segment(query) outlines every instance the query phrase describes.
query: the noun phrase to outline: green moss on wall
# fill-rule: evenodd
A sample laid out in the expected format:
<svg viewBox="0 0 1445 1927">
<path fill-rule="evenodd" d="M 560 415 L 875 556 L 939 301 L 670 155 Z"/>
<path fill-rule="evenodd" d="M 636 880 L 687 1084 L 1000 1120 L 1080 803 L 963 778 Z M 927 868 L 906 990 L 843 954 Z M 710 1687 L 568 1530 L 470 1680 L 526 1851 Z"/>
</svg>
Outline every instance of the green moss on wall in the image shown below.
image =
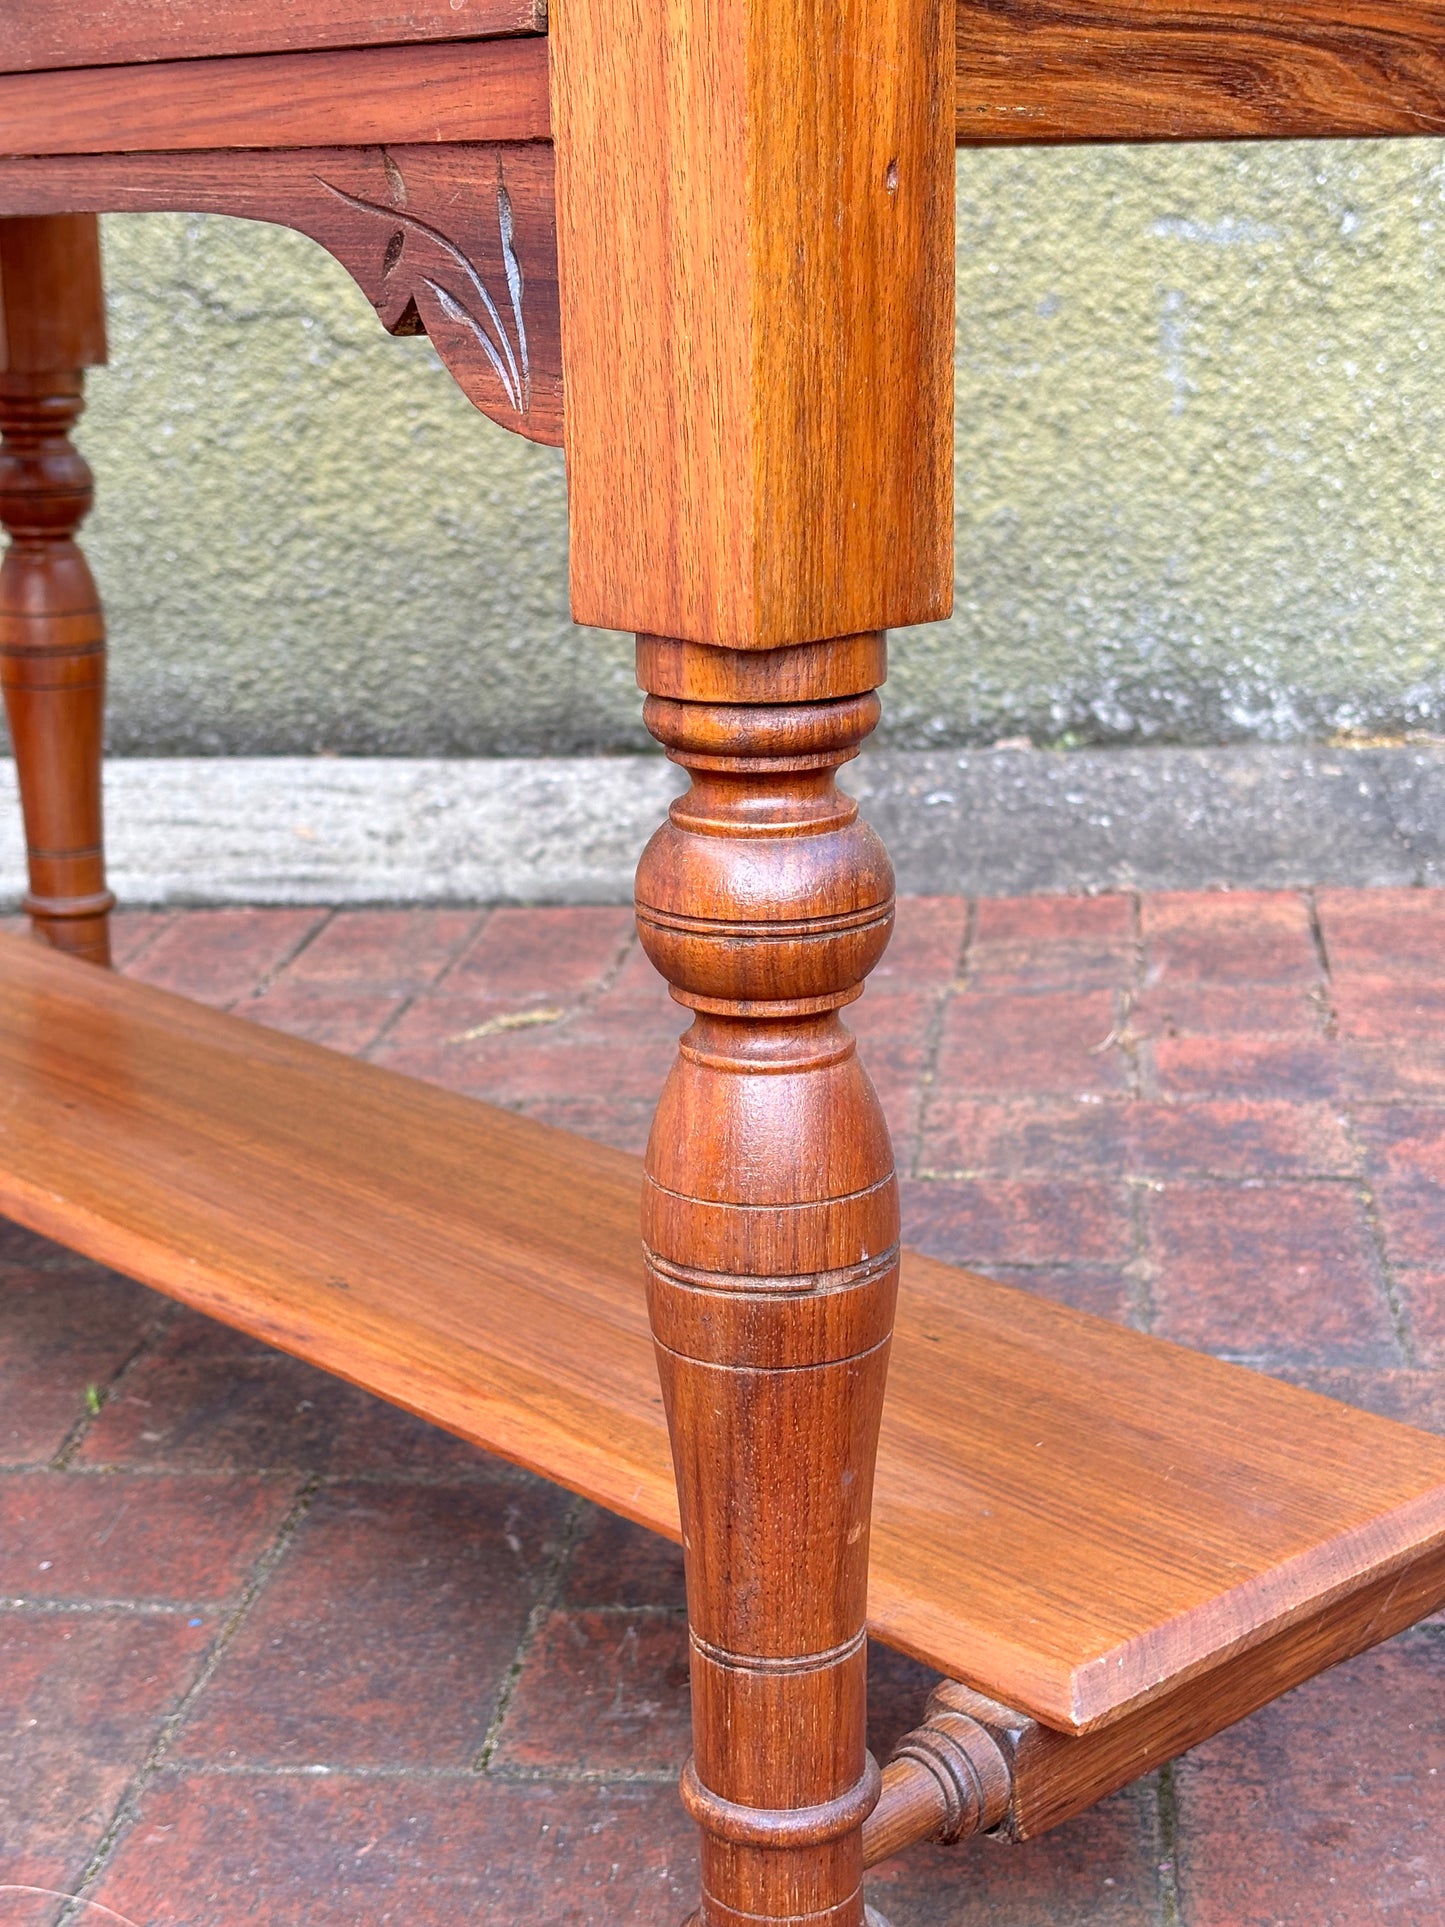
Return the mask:
<svg viewBox="0 0 1445 1927">
<path fill-rule="evenodd" d="M 1445 401 L 1445 146 L 1427 142 L 971 153 L 959 156 L 958 609 L 952 623 L 898 637 L 885 733 L 896 743 L 962 743 L 1028 733 L 1041 741 L 1211 741 L 1445 727 Z M 245 223 L 186 217 L 120 217 L 106 224 L 114 362 L 94 377 L 83 439 L 102 486 L 88 541 L 110 608 L 113 635 L 112 744 L 123 752 L 513 753 L 632 748 L 644 743 L 625 639 L 574 628 L 566 616 L 564 483 L 560 456 L 510 438 L 470 410 L 423 341 L 390 342 L 341 268 L 301 237 Z"/>
</svg>

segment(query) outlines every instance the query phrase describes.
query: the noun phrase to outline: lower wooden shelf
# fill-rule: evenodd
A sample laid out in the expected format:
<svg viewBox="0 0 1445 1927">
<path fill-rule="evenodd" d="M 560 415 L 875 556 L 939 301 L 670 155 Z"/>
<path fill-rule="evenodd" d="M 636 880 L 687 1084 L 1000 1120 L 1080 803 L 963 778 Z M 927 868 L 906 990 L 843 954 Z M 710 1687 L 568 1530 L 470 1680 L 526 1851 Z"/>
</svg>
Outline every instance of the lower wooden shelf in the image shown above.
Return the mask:
<svg viewBox="0 0 1445 1927">
<path fill-rule="evenodd" d="M 20 937 L 0 938 L 0 1208 L 23 1223 L 668 1535 L 679 1536 L 671 1468 L 643 1301 L 637 1159 L 70 961 Z M 1177 1751 L 1275 1692 L 1407 1624 L 1445 1599 L 1445 1441 L 906 1253 L 875 1499 L 869 1617 L 875 1635 L 1066 1736 L 1118 1726 L 1086 1756 L 1129 1754 L 1128 1732 L 1144 1724 Z"/>
</svg>

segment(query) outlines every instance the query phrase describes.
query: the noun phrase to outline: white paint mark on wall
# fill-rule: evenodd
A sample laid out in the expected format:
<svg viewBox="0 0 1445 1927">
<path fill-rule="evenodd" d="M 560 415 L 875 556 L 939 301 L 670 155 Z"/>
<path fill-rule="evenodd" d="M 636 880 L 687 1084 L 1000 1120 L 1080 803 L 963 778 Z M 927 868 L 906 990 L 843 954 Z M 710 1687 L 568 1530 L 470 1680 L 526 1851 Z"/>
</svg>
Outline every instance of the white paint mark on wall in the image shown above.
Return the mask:
<svg viewBox="0 0 1445 1927">
<path fill-rule="evenodd" d="M 1172 390 L 1171 413 L 1183 414 L 1189 396 L 1198 392 L 1197 385 L 1188 375 L 1186 363 L 1188 335 L 1192 326 L 1185 294 L 1178 289 L 1166 289 L 1161 292 L 1160 342 L 1164 379 Z"/>
<path fill-rule="evenodd" d="M 1257 220 L 1226 215 L 1216 222 L 1204 222 L 1181 216 L 1164 216 L 1155 220 L 1151 230 L 1156 238 L 1177 240 L 1220 247 L 1255 245 L 1284 238 L 1282 230 Z"/>
</svg>

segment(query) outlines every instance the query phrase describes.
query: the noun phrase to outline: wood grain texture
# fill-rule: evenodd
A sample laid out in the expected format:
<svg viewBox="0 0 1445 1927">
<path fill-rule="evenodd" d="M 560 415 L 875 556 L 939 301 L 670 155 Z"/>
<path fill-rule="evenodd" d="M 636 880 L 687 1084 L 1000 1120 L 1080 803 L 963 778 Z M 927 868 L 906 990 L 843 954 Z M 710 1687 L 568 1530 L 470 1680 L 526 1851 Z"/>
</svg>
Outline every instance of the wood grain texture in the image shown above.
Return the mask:
<svg viewBox="0 0 1445 1927">
<path fill-rule="evenodd" d="M 561 443 L 563 405 L 551 146 L 529 143 L 515 146 L 445 146 L 0 159 L 0 213 L 39 214 L 78 208 L 110 212 L 168 210 L 236 215 L 295 227 L 328 249 L 352 273 L 391 333 L 425 332 L 472 403 L 502 425 L 541 443 Z"/>
<path fill-rule="evenodd" d="M 706 9 L 673 0 L 561 0 L 550 19 L 568 422 L 572 602 L 577 620 L 732 647 L 761 649 L 941 617 L 951 608 L 953 245 L 948 9 L 937 0 L 854 0 L 829 8 L 804 0 L 734 0 Z"/>
<path fill-rule="evenodd" d="M 1435 1543 L 1400 1572 L 1382 1576 L 1196 1677 L 1168 1686 L 1150 1702 L 1085 1735 L 1059 1732 L 956 1681 L 943 1681 L 931 1696 L 923 1724 L 903 1738 L 883 1774 L 880 1800 L 864 1826 L 864 1865 L 872 1866 L 925 1839 L 954 1845 L 980 1831 L 996 1831 L 1020 1842 L 1047 1832 L 1318 1674 L 1386 1640 L 1437 1610 L 1445 1598 L 1445 1544 Z"/>
<path fill-rule="evenodd" d="M 117 154 L 157 150 L 326 147 L 383 143 L 542 141 L 548 136 L 547 42 L 535 37 L 469 43 L 172 62 L 0 77 L 0 155 Z"/>
<path fill-rule="evenodd" d="M 60 369 L 72 371 L 104 364 L 108 356 L 98 226 L 93 214 L 66 210 L 34 210 L 50 216 L 42 219 L 3 219 L 8 211 L 0 200 L 0 373 L 36 373 Z"/>
<path fill-rule="evenodd" d="M 642 1210 L 651 1320 L 676 1468 L 687 1580 L 694 1754 L 683 1774 L 683 1800 L 701 1829 L 702 1927 L 757 1921 L 863 1927 L 861 1826 L 877 1792 L 877 1768 L 866 1752 L 868 1534 L 876 1453 L 898 1279 L 898 1198 L 890 1139 L 876 1095 L 839 1015 L 882 954 L 894 921 L 894 877 L 884 849 L 834 779 L 876 723 L 880 704 L 870 684 L 841 695 L 869 658 L 881 678 L 883 649 L 842 641 L 836 671 L 818 646 L 752 655 L 650 638 L 638 652 L 647 726 L 692 779 L 640 859 L 636 895 L 640 942 L 693 1018 L 661 1095 L 648 1143 Z"/>
<path fill-rule="evenodd" d="M 874 1566 L 911 1565 L 910 1599 L 890 1614 L 890 1641 L 922 1657 L 945 1640 L 965 1661 L 947 1670 L 1066 1732 L 1104 1725 L 1318 1612 L 1323 1603 L 1402 1569 L 1442 1540 L 1445 1443 L 1207 1357 L 982 1283 L 960 1294 L 954 1269 L 914 1255 L 894 1347 L 895 1384 L 931 1383 L 928 1400 L 890 1400 L 875 1497 Z M 928 1355 L 968 1361 L 967 1369 L 937 1371 Z"/>
<path fill-rule="evenodd" d="M 82 8 L 67 0 L 0 0 L 0 72 L 79 68 L 211 56 L 341 48 L 421 41 L 469 39 L 546 31 L 545 0 L 88 0 Z"/>
<path fill-rule="evenodd" d="M 969 1716 L 997 1740 L 1007 1757 L 1013 1785 L 1007 1813 L 998 1823 L 1000 1831 L 1019 1841 L 1037 1837 L 1332 1666 L 1371 1648 L 1438 1610 L 1445 1598 L 1445 1545 L 1436 1542 L 1397 1574 L 1387 1575 L 1322 1607 L 1302 1624 L 1276 1633 L 1262 1644 L 1227 1660 L 1204 1675 L 1164 1690 L 1148 1704 L 1086 1735 L 1064 1734 L 1016 1712 L 957 1682 L 944 1682 L 930 1699 L 929 1713 Z"/>
<path fill-rule="evenodd" d="M 957 141 L 963 145 L 1445 134 L 1445 4 L 1440 0 L 1188 0 L 958 0 L 956 15 Z"/>
<path fill-rule="evenodd" d="M 887 676 L 887 639 L 880 632 L 762 651 L 736 651 L 684 643 L 663 637 L 642 635 L 637 638 L 637 685 L 651 695 L 701 702 L 777 704 L 863 694 L 881 687 Z"/>
<path fill-rule="evenodd" d="M 641 1161 L 79 965 L 15 937 L 0 937 L 0 1208 L 23 1222 L 676 1538 L 675 1488 L 647 1320 L 637 1221 Z M 1367 1644 L 1397 1609 L 1428 1611 L 1445 1530 L 1445 1442 L 905 1252 L 875 1491 L 868 1622 L 875 1634 L 1060 1729 L 1165 1702 L 1189 1678 L 1207 1711 L 1210 1679 L 1284 1678 L 1279 1653 L 1312 1652 L 1317 1628 L 1356 1600 Z"/>
<path fill-rule="evenodd" d="M 246 1023 L 51 956 L 23 939 L 0 936 L 0 1209 L 122 1270 L 638 1520 L 678 1536 L 674 1481 L 648 1328 L 639 1235 L 640 1161 Z"/>
<path fill-rule="evenodd" d="M 1187 7 L 1150 0 L 957 0 L 957 138 L 962 145 L 1101 140 L 1181 140 L 1429 134 L 1445 127 L 1444 10 L 1439 0 L 1352 0 L 1327 7 L 1321 0 L 1213 1 Z M 182 59 L 471 39 L 545 32 L 546 6 L 534 0 L 285 0 L 96 0 L 82 11 L 60 0 L 0 0 L 0 74 Z"/>
<path fill-rule="evenodd" d="M 105 660 L 105 622 L 90 569 L 74 537 L 92 502 L 92 474 L 69 435 L 83 408 L 83 369 L 105 361 L 106 335 L 97 223 L 92 215 L 0 219 L 0 521 L 10 538 L 0 569 L 0 673 L 25 826 L 29 888 L 25 903 L 36 931 L 58 948 L 101 964 L 109 962 L 108 915 L 114 901 L 105 884 L 101 796 Z"/>
<path fill-rule="evenodd" d="M 110 961 L 108 919 L 115 900 L 106 887 L 102 827 L 102 765 L 106 652 L 104 619 L 93 578 L 74 534 L 92 503 L 92 474 L 68 434 L 84 405 L 80 370 L 0 375 L 0 520 L 10 539 L 0 570 L 0 674 L 24 821 L 29 887 L 23 903 L 35 930 L 57 948 L 103 965 Z"/>
<path fill-rule="evenodd" d="M 871 1867 L 926 1839 L 950 1846 L 979 1832 L 993 1831 L 1008 1819 L 1014 1792 L 1013 1751 L 1009 1737 L 952 1708 L 944 1693 L 969 1694 L 969 1690 L 949 1681 L 931 1696 L 924 1723 L 902 1738 L 882 1774 L 879 1801 L 863 1826 L 864 1867 Z"/>
</svg>

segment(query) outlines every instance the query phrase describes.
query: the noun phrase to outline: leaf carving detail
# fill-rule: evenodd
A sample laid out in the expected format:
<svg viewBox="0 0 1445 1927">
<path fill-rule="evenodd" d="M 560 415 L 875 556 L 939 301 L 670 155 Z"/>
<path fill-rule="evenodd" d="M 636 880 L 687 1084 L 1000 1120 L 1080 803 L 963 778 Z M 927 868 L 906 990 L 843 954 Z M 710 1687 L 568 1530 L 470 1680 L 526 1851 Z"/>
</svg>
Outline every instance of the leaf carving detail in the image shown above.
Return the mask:
<svg viewBox="0 0 1445 1927">
<path fill-rule="evenodd" d="M 464 250 L 443 231 L 406 210 L 406 185 L 393 158 L 386 154 L 387 176 L 396 204 L 389 207 L 352 194 L 317 176 L 320 185 L 346 205 L 384 220 L 391 230 L 382 262 L 382 281 L 388 279 L 400 264 L 408 232 L 431 242 L 461 271 L 461 292 L 428 274 L 419 277 L 449 321 L 468 330 L 489 361 L 513 410 L 525 416 L 531 403 L 531 370 L 523 308 L 523 275 L 516 251 L 513 209 L 504 181 L 499 174 L 497 186 L 498 231 L 512 327 L 508 327 L 490 291 Z"/>
</svg>

